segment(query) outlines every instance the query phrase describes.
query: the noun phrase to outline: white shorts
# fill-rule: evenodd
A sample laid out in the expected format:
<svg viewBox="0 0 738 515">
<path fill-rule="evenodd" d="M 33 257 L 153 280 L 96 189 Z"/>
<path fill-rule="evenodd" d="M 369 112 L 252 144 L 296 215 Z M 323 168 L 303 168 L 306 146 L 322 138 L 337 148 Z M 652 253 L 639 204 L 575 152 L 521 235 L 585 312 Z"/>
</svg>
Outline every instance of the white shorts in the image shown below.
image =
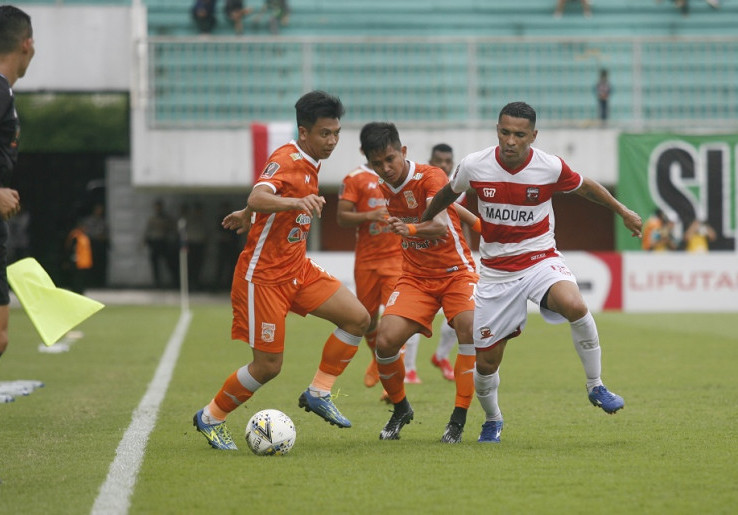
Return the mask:
<svg viewBox="0 0 738 515">
<path fill-rule="evenodd" d="M 518 336 L 527 323 L 527 301 L 530 300 L 539 306 L 544 295 L 552 285 L 560 281 L 577 282 L 562 258 L 552 257 L 544 260 L 529 269 L 523 277 L 512 281 L 500 283 L 492 283 L 480 280 L 475 291 L 474 332 L 474 344 L 477 349 L 489 348 L 501 340 Z M 567 320 L 561 315 L 542 307 L 540 311 L 546 321 L 550 323 L 561 323 Z"/>
</svg>

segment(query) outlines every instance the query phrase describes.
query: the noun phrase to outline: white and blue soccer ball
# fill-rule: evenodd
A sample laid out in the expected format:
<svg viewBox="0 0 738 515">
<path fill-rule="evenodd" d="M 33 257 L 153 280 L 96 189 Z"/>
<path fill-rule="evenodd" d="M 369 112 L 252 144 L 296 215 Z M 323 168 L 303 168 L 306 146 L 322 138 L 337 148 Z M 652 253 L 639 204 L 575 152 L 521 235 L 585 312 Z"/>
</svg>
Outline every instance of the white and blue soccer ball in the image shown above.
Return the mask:
<svg viewBox="0 0 738 515">
<path fill-rule="evenodd" d="M 245 434 L 247 444 L 254 454 L 263 456 L 268 455 L 283 455 L 289 452 L 294 445 L 296 438 L 296 430 L 293 421 L 284 413 L 275 409 L 267 409 L 255 413 L 247 423 Z"/>
</svg>

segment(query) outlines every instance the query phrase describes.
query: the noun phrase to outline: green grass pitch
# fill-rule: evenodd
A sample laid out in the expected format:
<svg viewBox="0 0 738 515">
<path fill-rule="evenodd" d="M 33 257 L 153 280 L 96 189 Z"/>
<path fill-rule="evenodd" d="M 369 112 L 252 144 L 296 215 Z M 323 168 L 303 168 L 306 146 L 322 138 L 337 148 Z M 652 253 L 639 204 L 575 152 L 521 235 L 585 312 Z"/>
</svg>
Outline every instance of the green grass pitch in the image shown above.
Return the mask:
<svg viewBox="0 0 738 515">
<path fill-rule="evenodd" d="M 415 420 L 403 429 L 401 441 L 381 442 L 377 436 L 390 415 L 388 406 L 379 402 L 380 386 L 367 390 L 361 380 L 370 355 L 365 343 L 334 389 L 337 404 L 355 427 L 341 430 L 297 408 L 297 397 L 311 380 L 331 325 L 318 319 L 290 316 L 283 372 L 228 418 L 240 451 L 230 453 L 213 450 L 191 425 L 192 414 L 210 400 L 228 374 L 251 359 L 248 346 L 230 340 L 230 305 L 194 305 L 192 321 L 145 452 L 128 511 L 137 514 L 229 513 L 544 513 L 589 514 L 735 513 L 738 508 L 738 373 L 738 314 L 596 314 L 603 352 L 603 377 L 609 388 L 625 397 L 625 409 L 612 417 L 588 404 L 583 374 L 566 326 L 547 326 L 538 315 L 531 316 L 523 335 L 509 344 L 501 371 L 500 403 L 506 420 L 501 445 L 477 444 L 483 414 L 474 398 L 462 444 L 454 446 L 438 442 L 453 406 L 454 389 L 429 362 L 436 340 L 421 339 L 417 370 L 424 384 L 407 386 L 408 397 L 415 410 Z M 0 408 L 0 514 L 89 514 L 122 438 L 151 380 L 180 315 L 177 306 L 109 306 L 79 327 L 86 335 L 63 354 L 38 353 L 39 338 L 22 310 L 11 310 L 10 350 L 0 359 L 0 380 L 41 379 L 47 386 Z M 291 416 L 297 426 L 297 443 L 285 457 L 257 457 L 248 450 L 242 435 L 247 420 L 257 409 L 278 408 Z"/>
</svg>

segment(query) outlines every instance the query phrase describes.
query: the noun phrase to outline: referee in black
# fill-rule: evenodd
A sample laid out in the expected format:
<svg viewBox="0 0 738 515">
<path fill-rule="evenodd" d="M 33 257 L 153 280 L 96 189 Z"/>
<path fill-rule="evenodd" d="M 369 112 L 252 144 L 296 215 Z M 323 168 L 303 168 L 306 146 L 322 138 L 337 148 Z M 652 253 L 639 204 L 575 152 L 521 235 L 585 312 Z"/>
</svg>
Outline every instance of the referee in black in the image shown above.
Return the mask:
<svg viewBox="0 0 738 515">
<path fill-rule="evenodd" d="M 0 219 L 0 357 L 8 346 L 9 298 L 9 287 L 7 279 L 7 267 L 8 219 L 20 212 L 20 200 L 18 192 L 8 187 L 18 156 L 18 141 L 20 130 L 18 118 L 14 103 L 12 87 L 17 80 L 24 75 L 35 53 L 31 20 L 27 14 L 14 6 L 2 5 L 0 9 Z"/>
</svg>

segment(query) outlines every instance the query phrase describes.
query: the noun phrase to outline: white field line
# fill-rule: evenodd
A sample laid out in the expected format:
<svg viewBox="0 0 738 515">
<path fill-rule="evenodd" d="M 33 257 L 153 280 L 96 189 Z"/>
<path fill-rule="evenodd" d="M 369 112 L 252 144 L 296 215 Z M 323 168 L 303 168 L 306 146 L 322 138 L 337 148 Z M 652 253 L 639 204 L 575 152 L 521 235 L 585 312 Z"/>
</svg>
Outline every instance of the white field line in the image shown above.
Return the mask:
<svg viewBox="0 0 738 515">
<path fill-rule="evenodd" d="M 192 317 L 191 311 L 183 311 L 165 349 L 154 376 L 132 417 L 131 422 L 117 448 L 115 458 L 111 465 L 106 479 L 102 486 L 91 510 L 91 514 L 100 515 L 127 514 L 130 506 L 130 500 L 142 461 L 149 436 L 155 426 L 160 405 L 167 391 L 178 356 Z"/>
</svg>

